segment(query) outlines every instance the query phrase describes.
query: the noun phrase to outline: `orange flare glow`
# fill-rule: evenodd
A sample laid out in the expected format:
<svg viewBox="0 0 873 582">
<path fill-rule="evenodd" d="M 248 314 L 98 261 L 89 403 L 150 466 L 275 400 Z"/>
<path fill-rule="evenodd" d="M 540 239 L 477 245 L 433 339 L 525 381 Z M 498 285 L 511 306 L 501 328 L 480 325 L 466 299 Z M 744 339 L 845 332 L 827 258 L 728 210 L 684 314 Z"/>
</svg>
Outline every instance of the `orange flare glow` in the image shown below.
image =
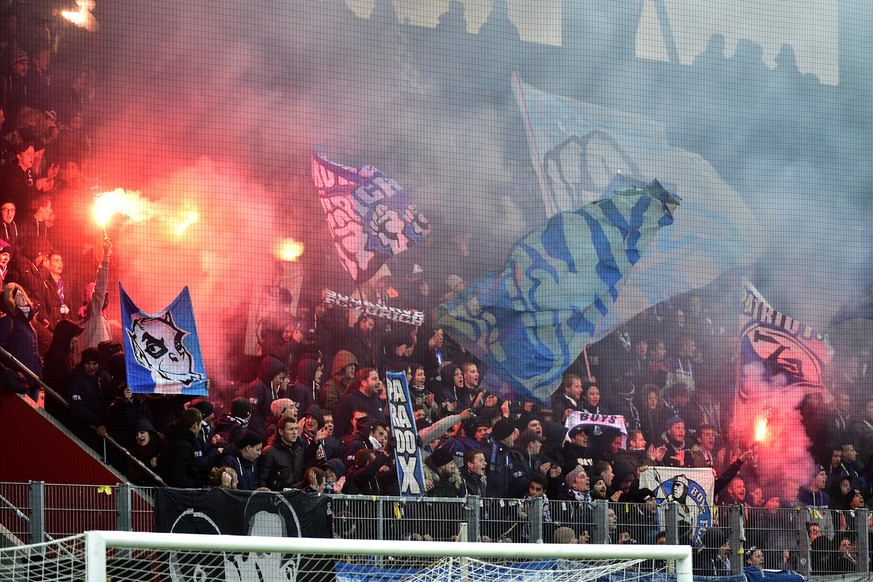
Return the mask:
<svg viewBox="0 0 873 582">
<path fill-rule="evenodd" d="M 756 421 L 755 426 L 755 431 L 754 442 L 762 442 L 766 438 L 767 434 L 767 428 L 768 422 L 767 417 L 762 417 Z"/>
<path fill-rule="evenodd" d="M 181 236 L 186 230 L 189 226 L 198 222 L 200 218 L 199 212 L 195 210 L 186 213 L 185 217 L 182 223 L 176 228 L 175 233 L 177 236 Z"/>
<path fill-rule="evenodd" d="M 276 255 L 281 260 L 291 262 L 295 261 L 302 255 L 304 248 L 304 244 L 291 238 L 287 238 L 280 241 L 277 248 Z"/>
<path fill-rule="evenodd" d="M 150 218 L 153 213 L 150 202 L 142 198 L 139 192 L 132 191 L 128 192 L 120 188 L 110 192 L 105 192 L 97 195 L 92 208 L 92 215 L 97 224 L 105 228 L 108 223 L 114 215 L 119 214 L 126 216 L 134 222 L 138 222 Z"/>
<path fill-rule="evenodd" d="M 66 10 L 61 12 L 62 17 L 79 28 L 84 28 L 90 32 L 95 32 L 100 27 L 91 12 L 95 7 L 95 2 L 92 0 L 77 0 L 75 4 L 79 7 L 77 11 L 72 11 Z"/>
</svg>

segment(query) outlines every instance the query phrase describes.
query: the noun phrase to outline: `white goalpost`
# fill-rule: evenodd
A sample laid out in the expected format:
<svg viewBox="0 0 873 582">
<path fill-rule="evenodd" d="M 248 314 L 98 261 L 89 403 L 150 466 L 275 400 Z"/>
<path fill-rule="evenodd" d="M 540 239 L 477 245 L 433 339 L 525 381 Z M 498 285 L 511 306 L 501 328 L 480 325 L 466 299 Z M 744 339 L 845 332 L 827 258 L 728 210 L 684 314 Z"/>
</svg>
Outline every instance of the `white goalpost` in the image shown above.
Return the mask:
<svg viewBox="0 0 873 582">
<path fill-rule="evenodd" d="M 692 582 L 692 551 L 689 546 L 599 545 L 399 541 L 147 533 L 108 531 L 93 531 L 85 533 L 86 582 L 105 582 L 108 576 L 114 581 L 126 578 L 111 575 L 107 556 L 119 555 L 122 560 L 132 560 L 129 552 L 146 551 L 165 552 L 170 580 L 200 580 L 199 574 L 211 573 L 210 579 L 247 580 L 246 573 L 260 568 L 261 576 L 268 574 L 275 580 L 360 579 L 360 571 L 344 573 L 342 567 L 348 564 L 365 564 L 367 579 L 402 580 L 482 580 L 490 579 L 537 580 L 586 580 L 622 572 L 620 579 L 647 578 L 654 572 L 674 571 L 678 582 Z"/>
<path fill-rule="evenodd" d="M 620 580 L 692 582 L 692 551 L 691 546 L 558 544 L 409 541 L 386 541 L 351 539 L 305 538 L 92 531 L 46 544 L 0 548 L 0 582 L 8 580 L 110 582 L 177 582 L 232 581 L 307 582 L 324 581 L 351 582 L 363 580 L 385 582 L 452 581 L 475 582 L 574 582 L 600 580 Z"/>
</svg>

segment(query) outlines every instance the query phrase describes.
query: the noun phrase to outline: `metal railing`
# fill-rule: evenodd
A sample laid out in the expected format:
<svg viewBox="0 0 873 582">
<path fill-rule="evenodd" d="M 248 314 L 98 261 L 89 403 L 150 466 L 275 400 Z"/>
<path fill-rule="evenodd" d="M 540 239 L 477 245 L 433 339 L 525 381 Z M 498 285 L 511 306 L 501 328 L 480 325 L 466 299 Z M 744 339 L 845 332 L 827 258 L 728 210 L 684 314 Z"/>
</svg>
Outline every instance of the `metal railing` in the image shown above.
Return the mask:
<svg viewBox="0 0 873 582">
<path fill-rule="evenodd" d="M 115 453 L 119 455 L 129 463 L 138 467 L 145 475 L 154 480 L 157 485 L 166 486 L 162 478 L 154 472 L 151 468 L 135 457 L 122 445 L 108 434 L 101 437 L 103 446 L 103 451 L 94 451 L 101 454 L 102 461 L 108 464 L 107 446 Z M 0 354 L 31 380 L 37 384 L 44 390 L 45 398 L 51 398 L 59 404 L 65 411 L 69 411 L 69 404 L 64 397 L 49 386 L 24 364 L 0 346 Z M 92 450 L 86 444 L 80 443 L 87 450 Z M 97 427 L 91 427 L 98 436 Z"/>
<path fill-rule="evenodd" d="M 869 539 L 873 524 L 866 509 L 840 511 L 809 507 L 765 509 L 735 506 L 714 508 L 710 521 L 704 524 L 675 503 L 663 504 L 656 509 L 644 504 L 528 499 L 382 497 L 355 495 L 331 495 L 331 508 L 334 536 L 342 539 L 409 540 L 447 541 L 457 539 L 498 542 L 565 542 L 571 539 L 584 543 L 694 544 L 695 548 L 695 575 L 740 574 L 745 563 L 744 551 L 754 546 L 763 550 L 766 568 L 789 569 L 805 575 L 826 575 L 852 572 L 869 573 Z M 154 531 L 154 488 L 124 484 L 108 486 L 48 484 L 41 482 L 0 483 L 0 525 L 12 543 L 37 543 L 96 529 L 147 532 Z"/>
</svg>

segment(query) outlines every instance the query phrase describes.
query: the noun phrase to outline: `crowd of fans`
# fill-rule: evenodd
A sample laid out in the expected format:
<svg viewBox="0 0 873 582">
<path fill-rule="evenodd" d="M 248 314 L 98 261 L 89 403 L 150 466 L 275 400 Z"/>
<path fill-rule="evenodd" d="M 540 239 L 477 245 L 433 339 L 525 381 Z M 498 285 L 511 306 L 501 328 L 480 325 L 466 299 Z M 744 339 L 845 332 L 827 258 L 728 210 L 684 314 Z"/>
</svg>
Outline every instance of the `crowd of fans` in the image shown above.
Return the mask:
<svg viewBox="0 0 873 582">
<path fill-rule="evenodd" d="M 110 435 L 143 464 L 109 456 L 134 484 L 155 485 L 157 475 L 168 487 L 214 487 L 279 491 L 290 488 L 327 494 L 395 495 L 399 493 L 383 378 L 386 369 L 406 371 L 424 463 L 427 496 L 530 500 L 541 497 L 552 540 L 584 543 L 589 538 L 594 500 L 640 503 L 633 527 L 617 527 L 615 542 L 659 543 L 665 538 L 654 514 L 655 492 L 640 486 L 640 475 L 653 466 L 708 467 L 716 471 L 716 503 L 762 509 L 748 523 L 752 529 L 768 518 L 765 510 L 803 506 L 842 510 L 833 530 L 852 532 L 854 512 L 873 498 L 873 402 L 870 398 L 870 346 L 839 354 L 827 375 L 828 398 L 810 393 L 799 407 L 819 467 L 806 484 L 783 480 L 777 489 L 758 472 L 751 440 L 729 433 L 736 354 L 732 352 L 730 311 L 715 293 L 689 294 L 648 310 L 594 346 L 568 370 L 549 404 L 501 399 L 480 388 L 481 365 L 428 320 L 420 327 L 400 325 L 326 304 L 307 306 L 305 318 L 276 322 L 262 336 L 262 356 L 256 377 L 225 401 L 134 394 L 126 384 L 123 351 L 105 316 L 112 242 L 90 251 L 71 278 L 64 271 L 64 257 L 53 237 L 54 200 L 72 201 L 82 186 L 81 170 L 90 153 L 86 124 L 94 74 L 73 55 L 63 54 L 63 69 L 52 66 L 64 47 L 60 33 L 38 16 L 19 24 L 16 12 L 6 12 L 0 21 L 0 60 L 4 65 L 0 88 L 0 281 L 2 285 L 0 344 L 64 399 L 65 404 L 46 395 L 45 406 L 90 446 L 102 451 L 101 438 Z M 421 268 L 402 281 L 385 280 L 374 287 L 377 302 L 430 311 L 436 302 L 464 290 L 464 279 L 456 273 L 448 276 L 441 293 L 432 292 Z M 565 426 L 573 411 L 623 416 L 628 434 L 592 425 Z M 851 563 L 855 539 L 849 534 L 830 537 L 832 559 L 821 568 L 838 569 Z M 3 373 L 3 385 L 39 397 L 39 385 L 7 361 Z M 522 503 L 502 518 L 525 520 L 531 503 Z M 811 523 L 810 542 L 822 546 L 821 525 Z M 725 557 L 722 551 L 712 557 L 715 570 Z M 778 542 L 765 538 L 771 550 L 779 550 Z M 558 506 L 548 500 L 575 502 Z"/>
</svg>

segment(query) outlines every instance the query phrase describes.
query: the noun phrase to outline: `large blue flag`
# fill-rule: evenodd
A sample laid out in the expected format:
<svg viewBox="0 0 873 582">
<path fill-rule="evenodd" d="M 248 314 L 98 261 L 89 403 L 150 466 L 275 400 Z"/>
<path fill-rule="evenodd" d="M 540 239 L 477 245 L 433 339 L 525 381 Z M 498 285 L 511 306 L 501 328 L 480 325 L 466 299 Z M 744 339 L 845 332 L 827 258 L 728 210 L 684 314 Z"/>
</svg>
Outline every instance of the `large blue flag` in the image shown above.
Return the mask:
<svg viewBox="0 0 873 582">
<path fill-rule="evenodd" d="M 579 208 L 609 192 L 617 176 L 648 182 L 655 178 L 667 189 L 682 200 L 682 209 L 673 227 L 660 232 L 624 283 L 620 296 L 592 335 L 592 342 L 601 339 L 621 324 L 649 307 L 675 296 L 708 285 L 723 272 L 754 263 L 758 229 L 754 216 L 735 190 L 721 180 L 714 168 L 700 156 L 669 144 L 664 126 L 645 117 L 549 94 L 522 82 L 516 73 L 514 77 L 514 91 L 527 128 L 531 157 L 536 170 L 547 215 Z"/>
<path fill-rule="evenodd" d="M 313 180 L 328 221 L 330 231 L 342 263 L 356 284 L 361 284 L 373 277 L 388 258 L 401 252 L 423 239 L 429 231 L 429 225 L 423 214 L 416 209 L 409 196 L 396 182 L 390 179 L 381 171 L 368 165 L 358 169 L 330 162 L 319 152 L 312 157 L 312 170 Z"/>
<path fill-rule="evenodd" d="M 546 401 L 559 385 L 561 375 L 591 340 L 591 335 L 620 294 L 621 287 L 633 265 L 638 262 L 657 233 L 673 223 L 673 210 L 679 202 L 656 181 L 647 185 L 628 182 L 628 187 L 577 211 L 560 213 L 515 243 L 502 270 L 485 274 L 458 296 L 439 308 L 437 323 L 457 342 L 485 363 L 490 370 L 484 381 L 489 390 L 501 396 L 520 396 Z"/>
<path fill-rule="evenodd" d="M 124 348 L 128 384 L 133 392 L 196 395 L 207 395 L 208 385 L 190 296 L 187 285 L 168 307 L 154 315 L 147 314 L 138 308 L 120 285 L 120 290 Z"/>
</svg>

